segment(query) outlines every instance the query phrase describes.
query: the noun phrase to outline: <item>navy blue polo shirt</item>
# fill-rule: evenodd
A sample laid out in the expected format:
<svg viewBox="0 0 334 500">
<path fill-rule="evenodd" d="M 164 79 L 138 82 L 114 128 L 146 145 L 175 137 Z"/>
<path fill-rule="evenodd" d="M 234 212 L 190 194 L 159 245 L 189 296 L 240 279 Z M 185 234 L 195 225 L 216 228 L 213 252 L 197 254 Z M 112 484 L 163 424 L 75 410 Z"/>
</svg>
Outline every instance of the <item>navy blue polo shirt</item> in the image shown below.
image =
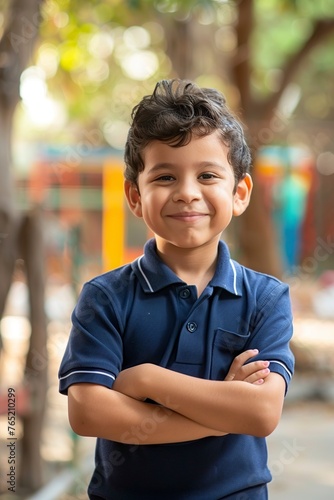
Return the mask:
<svg viewBox="0 0 334 500">
<path fill-rule="evenodd" d="M 270 360 L 270 370 L 280 374 L 288 386 L 293 372 L 294 360 L 289 345 L 292 334 L 292 319 L 288 287 L 275 278 L 247 269 L 231 259 L 226 244 L 220 240 L 216 272 L 206 288 L 198 299 L 196 287 L 185 283 L 160 259 L 156 252 L 155 239 L 145 244 L 144 255 L 132 263 L 97 277 L 85 284 L 72 317 L 73 326 L 59 372 L 61 394 L 67 394 L 69 385 L 79 383 L 95 383 L 111 388 L 120 370 L 142 363 L 152 363 L 192 376 L 216 380 L 224 379 L 235 356 L 248 349 L 259 348 L 258 359 Z M 243 498 L 260 500 L 267 498 L 266 485 L 272 478 L 267 466 L 266 439 L 245 435 L 228 434 L 222 437 L 210 437 L 183 443 L 156 445 L 145 445 L 145 439 L 155 422 L 143 422 L 141 429 L 128 429 L 137 439 L 139 445 L 128 445 L 97 438 L 96 453 L 96 466 L 89 488 L 90 499 L 145 500 L 167 499 L 208 500 Z"/>
</svg>

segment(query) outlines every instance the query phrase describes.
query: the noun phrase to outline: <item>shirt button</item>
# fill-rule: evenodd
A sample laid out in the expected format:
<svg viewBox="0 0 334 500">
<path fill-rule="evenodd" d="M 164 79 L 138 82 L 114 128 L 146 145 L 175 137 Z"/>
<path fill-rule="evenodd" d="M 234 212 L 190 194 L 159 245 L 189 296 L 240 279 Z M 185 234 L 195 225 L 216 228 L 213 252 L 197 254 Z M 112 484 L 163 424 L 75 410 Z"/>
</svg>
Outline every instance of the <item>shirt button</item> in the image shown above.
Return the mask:
<svg viewBox="0 0 334 500">
<path fill-rule="evenodd" d="M 186 289 L 181 290 L 180 295 L 180 297 L 184 299 L 189 297 L 190 295 L 190 290 L 188 288 L 184 288 Z"/>
<path fill-rule="evenodd" d="M 187 330 L 191 333 L 195 332 L 197 328 L 197 324 L 194 322 L 188 322 L 186 326 Z"/>
</svg>

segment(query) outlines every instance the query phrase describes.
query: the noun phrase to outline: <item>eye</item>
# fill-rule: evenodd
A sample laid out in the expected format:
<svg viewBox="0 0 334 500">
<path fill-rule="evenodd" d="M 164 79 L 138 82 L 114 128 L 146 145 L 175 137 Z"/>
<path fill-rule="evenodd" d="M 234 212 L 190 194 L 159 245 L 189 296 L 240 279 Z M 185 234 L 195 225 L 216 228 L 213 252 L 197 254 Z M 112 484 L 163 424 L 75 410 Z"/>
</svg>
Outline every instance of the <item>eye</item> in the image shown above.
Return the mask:
<svg viewBox="0 0 334 500">
<path fill-rule="evenodd" d="M 173 179 L 175 178 L 171 175 L 163 175 L 159 176 L 159 177 L 155 179 L 155 181 L 162 182 L 167 182 L 175 180 Z"/>
<path fill-rule="evenodd" d="M 208 180 L 215 179 L 219 177 L 216 174 L 208 172 L 204 173 L 202 173 L 199 177 L 199 179 Z"/>
</svg>

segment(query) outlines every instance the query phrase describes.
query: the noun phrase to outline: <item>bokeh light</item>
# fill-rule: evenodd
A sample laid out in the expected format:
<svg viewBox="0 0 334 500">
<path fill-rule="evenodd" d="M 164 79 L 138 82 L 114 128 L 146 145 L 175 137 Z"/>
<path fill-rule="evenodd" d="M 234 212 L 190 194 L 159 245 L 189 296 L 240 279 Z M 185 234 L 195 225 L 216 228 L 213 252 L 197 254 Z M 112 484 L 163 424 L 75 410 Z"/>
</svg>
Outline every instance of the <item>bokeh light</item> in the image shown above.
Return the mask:
<svg viewBox="0 0 334 500">
<path fill-rule="evenodd" d="M 142 81 L 147 79 L 151 77 L 155 74 L 158 69 L 159 65 L 159 61 L 157 56 L 154 52 L 146 50 L 138 51 L 140 50 L 127 54 L 121 62 L 121 66 L 123 71 L 125 75 L 132 79 Z"/>
<path fill-rule="evenodd" d="M 20 94 L 24 108 L 31 122 L 38 127 L 44 127 L 56 123 L 60 126 L 64 123 L 66 114 L 63 106 L 49 95 L 46 80 L 46 75 L 42 68 L 35 66 L 31 66 L 22 73 L 20 83 Z"/>
</svg>

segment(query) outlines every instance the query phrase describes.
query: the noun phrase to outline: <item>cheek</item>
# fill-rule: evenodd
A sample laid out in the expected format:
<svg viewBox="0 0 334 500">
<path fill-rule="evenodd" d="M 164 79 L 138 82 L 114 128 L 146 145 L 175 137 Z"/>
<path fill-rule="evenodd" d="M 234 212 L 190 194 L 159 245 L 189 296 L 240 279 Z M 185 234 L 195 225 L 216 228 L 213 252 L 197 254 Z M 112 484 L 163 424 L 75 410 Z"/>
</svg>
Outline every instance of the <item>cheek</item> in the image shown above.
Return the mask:
<svg viewBox="0 0 334 500">
<path fill-rule="evenodd" d="M 156 193 L 146 193 L 142 199 L 142 213 L 144 218 L 147 219 L 153 219 L 159 214 L 161 209 L 161 205 L 159 202 L 159 197 L 157 197 Z"/>
<path fill-rule="evenodd" d="M 230 206 L 232 210 L 234 202 L 234 197 L 232 191 L 225 189 L 217 188 L 211 190 L 208 194 L 206 198 L 207 203 L 209 203 L 214 207 L 216 211 L 224 211 L 229 209 Z"/>
<path fill-rule="evenodd" d="M 168 197 L 166 191 L 167 190 L 160 189 L 156 189 L 151 191 L 146 192 L 145 197 L 144 199 L 146 208 L 151 211 L 154 210 L 159 210 L 164 206 L 166 202 Z"/>
</svg>

